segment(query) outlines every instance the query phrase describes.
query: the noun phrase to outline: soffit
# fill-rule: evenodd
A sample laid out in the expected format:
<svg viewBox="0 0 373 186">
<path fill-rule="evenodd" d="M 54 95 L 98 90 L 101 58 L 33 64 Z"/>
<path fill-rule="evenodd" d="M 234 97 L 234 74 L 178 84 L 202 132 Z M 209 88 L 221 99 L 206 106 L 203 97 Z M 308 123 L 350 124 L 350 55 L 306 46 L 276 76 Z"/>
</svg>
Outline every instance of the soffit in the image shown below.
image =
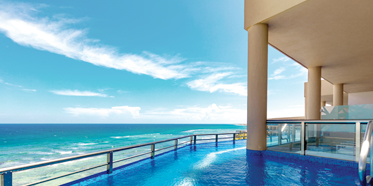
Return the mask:
<svg viewBox="0 0 373 186">
<path fill-rule="evenodd" d="M 333 84 L 344 83 L 344 90 L 348 93 L 356 92 L 373 91 L 373 23 L 373 1 L 369 0 L 361 0 L 357 1 L 345 0 L 308 0 L 266 21 L 269 26 L 269 43 L 287 55 L 306 67 L 318 66 L 322 66 L 322 77 Z"/>
</svg>

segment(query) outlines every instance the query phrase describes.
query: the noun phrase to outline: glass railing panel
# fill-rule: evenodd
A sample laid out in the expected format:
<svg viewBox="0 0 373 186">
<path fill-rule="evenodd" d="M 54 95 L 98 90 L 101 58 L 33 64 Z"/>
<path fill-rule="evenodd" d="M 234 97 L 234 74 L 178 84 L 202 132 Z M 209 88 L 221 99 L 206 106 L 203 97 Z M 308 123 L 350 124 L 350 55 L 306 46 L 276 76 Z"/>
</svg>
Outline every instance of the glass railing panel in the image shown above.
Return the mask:
<svg viewBox="0 0 373 186">
<path fill-rule="evenodd" d="M 281 124 L 268 124 L 267 127 L 267 142 L 268 150 L 287 152 L 296 153 L 300 153 L 301 147 L 301 124 L 283 123 Z"/>
<path fill-rule="evenodd" d="M 361 105 L 349 105 L 348 114 L 348 119 L 372 119 L 373 117 L 373 104 L 363 104 Z"/>
<path fill-rule="evenodd" d="M 279 124 L 267 124 L 267 146 L 273 146 L 278 145 L 278 128 Z"/>
<path fill-rule="evenodd" d="M 321 119 L 373 119 L 373 104 L 363 104 L 361 105 L 349 105 L 333 106 L 322 107 Z"/>
<path fill-rule="evenodd" d="M 356 124 L 307 124 L 306 129 L 306 155 L 310 155 L 326 157 L 349 160 L 355 160 L 355 147 L 356 149 L 355 140 L 355 136 Z"/>
<path fill-rule="evenodd" d="M 321 119 L 348 119 L 349 105 L 343 105 L 341 106 L 327 106 L 322 108 L 321 117 Z"/>
</svg>

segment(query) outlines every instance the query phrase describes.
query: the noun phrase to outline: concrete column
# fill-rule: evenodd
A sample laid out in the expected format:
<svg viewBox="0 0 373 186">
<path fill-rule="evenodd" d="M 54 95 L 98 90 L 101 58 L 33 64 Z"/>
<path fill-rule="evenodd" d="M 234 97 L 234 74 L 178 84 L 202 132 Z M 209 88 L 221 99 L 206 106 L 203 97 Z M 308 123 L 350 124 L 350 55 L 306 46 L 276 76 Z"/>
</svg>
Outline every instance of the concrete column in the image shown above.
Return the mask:
<svg viewBox="0 0 373 186">
<path fill-rule="evenodd" d="M 333 106 L 336 106 L 343 105 L 343 84 L 337 84 L 333 85 Z"/>
<path fill-rule="evenodd" d="M 256 24 L 249 28 L 248 33 L 248 85 L 247 108 L 247 149 L 254 150 L 266 150 L 267 146 L 266 139 L 267 141 L 267 131 L 266 127 L 267 113 L 267 73 L 268 63 L 267 59 L 268 51 L 268 25 L 264 24 Z"/>
<path fill-rule="evenodd" d="M 343 93 L 343 105 L 348 105 L 348 93 Z"/>
<path fill-rule="evenodd" d="M 321 108 L 326 106 L 326 101 L 321 101 Z"/>
<path fill-rule="evenodd" d="M 307 119 L 307 97 L 305 97 L 305 119 Z"/>
<path fill-rule="evenodd" d="M 311 67 L 309 68 L 308 69 L 308 73 L 307 94 L 307 119 L 312 119 L 319 120 L 321 117 L 320 109 L 321 97 L 321 67 Z"/>
<path fill-rule="evenodd" d="M 307 117 L 307 82 L 305 82 L 304 85 L 304 90 L 305 104 L 305 120 Z"/>
</svg>

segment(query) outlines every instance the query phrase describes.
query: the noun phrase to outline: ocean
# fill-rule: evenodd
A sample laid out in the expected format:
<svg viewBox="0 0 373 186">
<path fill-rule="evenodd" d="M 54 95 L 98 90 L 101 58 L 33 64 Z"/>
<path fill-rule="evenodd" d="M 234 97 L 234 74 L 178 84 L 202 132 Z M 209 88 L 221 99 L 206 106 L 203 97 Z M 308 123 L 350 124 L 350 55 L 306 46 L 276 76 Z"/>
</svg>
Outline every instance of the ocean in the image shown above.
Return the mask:
<svg viewBox="0 0 373 186">
<path fill-rule="evenodd" d="M 0 124 L 0 168 L 10 167 L 76 155 L 132 145 L 162 140 L 193 134 L 234 132 L 237 130 L 246 130 L 246 126 L 239 125 L 195 124 Z M 24 184 L 62 174 L 101 164 L 106 161 L 106 156 L 101 156 L 76 161 L 63 163 L 42 168 L 24 171 L 14 174 L 13 177 L 16 185 Z M 126 157 L 138 153 L 148 152 L 150 147 L 145 147 L 114 154 L 114 160 Z M 98 169 L 75 175 L 58 180 L 55 184 L 59 184 L 92 174 L 97 172 L 104 171 L 104 168 Z M 156 149 L 171 145 L 173 142 L 161 144 Z M 124 161 L 122 164 L 129 163 Z M 45 184 L 50 185 L 51 183 Z"/>
</svg>

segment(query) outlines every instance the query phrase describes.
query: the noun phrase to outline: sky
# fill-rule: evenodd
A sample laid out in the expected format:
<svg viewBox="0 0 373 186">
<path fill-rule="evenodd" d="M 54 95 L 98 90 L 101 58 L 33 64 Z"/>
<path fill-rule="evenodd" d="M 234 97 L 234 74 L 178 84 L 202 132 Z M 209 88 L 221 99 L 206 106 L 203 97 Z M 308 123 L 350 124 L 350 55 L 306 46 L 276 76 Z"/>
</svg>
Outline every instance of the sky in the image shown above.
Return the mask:
<svg viewBox="0 0 373 186">
<path fill-rule="evenodd" d="M 188 0 L 180 1 L 169 0 L 105 1 L 92 0 L 74 1 L 57 1 L 37 0 L 31 1 L 0 1 L 0 123 L 183 123 L 242 124 L 246 123 L 247 92 L 247 47 L 248 34 L 244 27 L 244 1 L 219 0 L 215 1 Z M 281 53 L 269 46 L 268 63 L 268 118 L 281 117 L 304 116 L 304 83 L 307 78 L 307 70 Z"/>
</svg>

